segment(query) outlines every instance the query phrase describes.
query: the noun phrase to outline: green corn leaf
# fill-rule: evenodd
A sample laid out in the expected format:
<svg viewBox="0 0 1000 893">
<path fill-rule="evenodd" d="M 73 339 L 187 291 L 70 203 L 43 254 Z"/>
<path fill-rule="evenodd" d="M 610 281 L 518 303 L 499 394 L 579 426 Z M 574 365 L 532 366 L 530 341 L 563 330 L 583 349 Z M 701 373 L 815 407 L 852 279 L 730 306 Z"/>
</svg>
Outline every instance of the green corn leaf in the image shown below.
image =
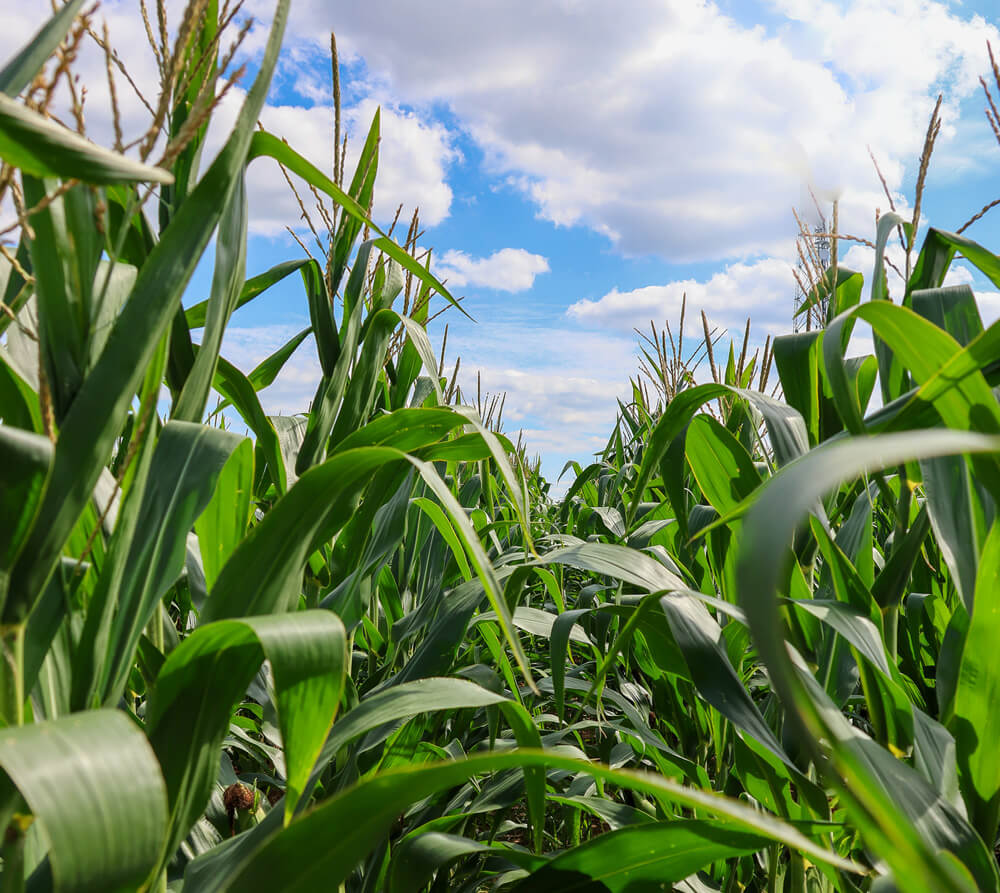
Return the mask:
<svg viewBox="0 0 1000 893">
<path fill-rule="evenodd" d="M 39 178 L 77 179 L 85 183 L 102 184 L 141 182 L 168 184 L 173 182 L 173 176 L 169 171 L 140 163 L 118 153 L 100 147 L 83 137 L 0 93 L 0 158 L 23 172 Z"/>
<path fill-rule="evenodd" d="M 219 751 L 234 709 L 265 658 L 271 663 L 287 770 L 285 821 L 290 820 L 332 724 L 343 690 L 347 661 L 346 634 L 341 620 L 328 611 L 307 611 L 289 615 L 252 617 L 203 625 L 171 652 L 157 677 L 147 716 L 147 731 L 162 766 L 170 805 L 170 825 L 165 852 L 168 858 L 207 804 L 218 769 Z M 212 686 L 204 684 L 209 675 L 214 679 Z"/>
<path fill-rule="evenodd" d="M 864 303 L 837 318 L 827 330 L 828 335 L 855 318 L 867 321 L 895 358 L 921 387 L 914 399 L 932 400 L 945 425 L 960 430 L 975 430 L 991 433 L 1000 432 L 1000 406 L 979 370 L 970 370 L 967 374 L 955 376 L 956 367 L 967 363 L 989 331 L 984 333 L 964 348 L 949 334 L 907 308 L 884 301 Z M 1000 475 L 995 460 L 980 457 L 972 460 L 985 485 L 1000 489 Z M 825 338 L 824 358 L 828 368 L 836 364 L 837 349 L 830 349 L 838 340 L 834 337 L 828 342 Z M 854 410 L 843 404 L 843 396 L 834 391 L 833 398 L 842 416 L 850 416 Z"/>
<path fill-rule="evenodd" d="M 122 563 L 122 572 L 118 585 L 110 589 L 101 588 L 88 613 L 81 653 L 94 649 L 94 667 L 100 669 L 100 683 L 91 689 L 101 701 L 117 703 L 129 675 L 140 636 L 164 594 L 181 573 L 184 565 L 187 535 L 211 498 L 224 466 L 244 438 L 230 432 L 176 420 L 165 425 L 153 451 L 135 525 L 135 533 L 127 544 L 127 558 L 118 558 Z M 102 599 L 112 602 L 106 608 Z"/>
<path fill-rule="evenodd" d="M 537 870 L 549 862 L 547 857 L 534 855 L 507 845 L 496 843 L 489 845 L 461 836 L 431 831 L 406 838 L 395 848 L 388 875 L 388 893 L 418 893 L 433 881 L 435 872 L 439 872 L 449 864 L 461 858 L 474 855 L 498 858 L 529 871 Z"/>
<path fill-rule="evenodd" d="M 761 483 L 761 478 L 746 450 L 727 429 L 710 416 L 698 414 L 688 426 L 685 442 L 686 454 L 696 481 L 708 500 L 722 515 L 731 510 L 744 499 L 748 497 Z"/>
<path fill-rule="evenodd" d="M 381 111 L 379 107 L 375 113 L 366 138 L 359 155 L 358 162 L 348 192 L 361 208 L 367 209 L 371 207 L 378 164 L 379 154 Z M 355 241 L 362 225 L 362 220 L 352 214 L 341 215 L 333 241 L 330 268 L 332 288 L 335 291 L 340 283 Z"/>
<path fill-rule="evenodd" d="M 365 322 L 360 353 L 358 357 L 349 357 L 353 362 L 353 367 L 342 396 L 334 425 L 329 435 L 330 448 L 335 449 L 342 440 L 365 423 L 371 411 L 379 374 L 384 368 L 389 341 L 398 321 L 398 315 L 389 309 L 375 311 Z"/>
<path fill-rule="evenodd" d="M 612 893 L 627 893 L 647 885 L 652 889 L 660 885 L 676 883 L 717 861 L 737 857 L 763 849 L 769 842 L 768 838 L 739 829 L 723 822 L 678 819 L 673 821 L 640 826 L 604 834 L 558 855 L 513 888 L 518 893 L 567 893 L 588 889 L 598 889 Z"/>
<path fill-rule="evenodd" d="M 377 417 L 345 438 L 339 445 L 339 451 L 371 446 L 387 445 L 406 451 L 415 451 L 435 443 L 446 437 L 458 427 L 465 424 L 465 417 L 449 408 L 419 407 L 399 410 Z"/>
<path fill-rule="evenodd" d="M 123 891 L 139 889 L 156 864 L 167 823 L 166 793 L 157 760 L 141 730 L 127 716 L 116 711 L 100 710 L 27 726 L 0 730 L 0 766 L 25 800 L 35 819 L 41 824 L 54 889 L 61 891 Z M 4 884 L 16 889 L 17 879 L 5 877 Z"/>
<path fill-rule="evenodd" d="M 25 645 L 23 669 L 24 691 L 32 693 L 32 700 L 37 720 L 42 715 L 50 719 L 70 712 L 71 681 L 66 673 L 57 681 L 62 684 L 38 685 L 45 660 L 54 663 L 59 659 L 49 653 L 60 632 L 68 632 L 63 622 L 71 611 L 71 587 L 73 576 L 78 571 L 76 559 L 63 558 L 60 566 L 48 581 L 46 590 L 29 617 L 25 628 Z M 45 698 L 44 710 L 39 709 L 40 696 Z M 58 687 L 58 693 L 53 692 Z"/>
<path fill-rule="evenodd" d="M 902 600 L 913 569 L 916 564 L 930 527 L 926 503 L 909 527 L 903 540 L 894 547 L 892 554 L 874 581 L 871 593 L 877 604 L 883 607 L 898 605 Z"/>
<path fill-rule="evenodd" d="M 12 98 L 29 86 L 66 35 L 84 5 L 85 0 L 70 0 L 55 13 L 35 35 L 30 42 L 17 53 L 0 71 L 0 92 Z"/>
<path fill-rule="evenodd" d="M 859 866 L 819 846 L 786 823 L 727 798 L 677 784 L 654 774 L 614 769 L 540 751 L 520 750 L 512 753 L 496 753 L 449 763 L 429 764 L 388 771 L 366 780 L 324 803 L 263 844 L 244 865 L 241 872 L 231 879 L 225 889 L 239 889 L 251 879 L 265 887 L 278 883 L 286 891 L 315 890 L 317 885 L 341 883 L 364 854 L 388 831 L 398 815 L 414 802 L 463 782 L 477 774 L 509 768 L 548 767 L 583 773 L 625 787 L 726 818 L 735 828 L 788 844 L 808 854 L 810 858 L 849 871 L 860 871 Z"/>
<path fill-rule="evenodd" d="M 551 674 L 557 715 L 562 719 L 564 714 L 565 698 L 565 680 L 569 642 L 577 631 L 575 627 L 579 619 L 589 614 L 591 609 L 573 609 L 561 613 L 553 619 L 550 634 L 550 658 Z M 584 643 L 590 642 L 584 634 Z"/>
<path fill-rule="evenodd" d="M 309 556 L 324 542 L 330 539 L 353 515 L 362 492 L 377 472 L 388 463 L 405 461 L 405 454 L 389 447 L 367 447 L 346 451 L 305 472 L 242 541 L 222 568 L 202 613 L 203 622 L 235 617 L 285 612 L 297 605 L 301 584 L 301 575 Z"/>
<path fill-rule="evenodd" d="M 321 379 L 310 411 L 306 433 L 297 458 L 295 472 L 301 476 L 306 470 L 322 461 L 325 456 L 326 448 L 346 387 L 351 366 L 356 358 L 357 346 L 362 333 L 361 312 L 361 297 L 372 246 L 370 241 L 360 246 L 347 284 L 344 291 L 344 316 L 341 327 L 339 355 L 332 374 Z"/>
<path fill-rule="evenodd" d="M 633 490 L 633 496 L 629 506 L 627 522 L 629 527 L 634 519 L 636 510 L 648 483 L 659 465 L 660 461 L 672 442 L 684 429 L 692 417 L 703 404 L 727 392 L 727 388 L 723 385 L 709 383 L 680 391 L 669 404 L 651 432 L 643 454 L 642 460 Z"/>
<path fill-rule="evenodd" d="M 223 213 L 215 243 L 215 266 L 203 337 L 193 364 L 184 383 L 183 389 L 172 409 L 172 418 L 182 421 L 199 422 L 202 418 L 217 364 L 225 328 L 236 307 L 245 275 L 248 215 L 245 183 L 243 177 L 238 177 Z"/>
<path fill-rule="evenodd" d="M 968 462 L 961 456 L 944 456 L 922 460 L 920 464 L 926 498 L 925 503 L 928 519 L 935 535 L 935 541 L 954 584 L 967 609 L 972 612 L 981 544 L 987 532 L 982 529 L 982 514 Z"/>
<path fill-rule="evenodd" d="M 232 453 L 219 474 L 211 500 L 195 521 L 195 530 L 198 536 L 206 587 L 211 590 L 223 566 L 244 537 L 251 517 L 254 465 L 253 445 L 249 439 L 243 439 Z"/>
<path fill-rule="evenodd" d="M 6 425 L 0 425 L 0 514 L 5 519 L 0 531 L 0 591 L 0 605 L 6 593 L 6 579 L 29 533 L 42 500 L 53 454 L 52 442 L 46 437 Z"/>
<path fill-rule="evenodd" d="M 887 242 L 894 229 L 901 227 L 906 234 L 911 224 L 892 211 L 881 216 L 877 225 L 875 257 L 871 286 L 871 302 L 888 301 L 889 299 L 884 257 Z M 888 404 L 906 389 L 907 380 L 903 368 L 894 358 L 892 351 L 876 333 L 873 338 L 879 370 L 879 378 L 882 390 L 883 403 Z M 843 339 L 850 337 L 848 332 L 843 334 Z M 842 341 L 840 350 L 843 350 L 846 342 Z"/>
<path fill-rule="evenodd" d="M 307 797 L 325 766 L 335 759 L 342 748 L 369 732 L 420 714 L 499 705 L 506 700 L 503 695 L 485 689 L 466 679 L 430 677 L 394 685 L 372 694 L 356 707 L 343 715 L 336 721 L 324 746 L 306 790 Z M 274 811 L 252 830 L 213 850 L 193 862 L 185 874 L 185 888 L 200 893 L 224 889 L 228 880 L 241 869 L 249 854 L 280 829 L 280 823 L 275 820 L 281 811 Z M 383 738 L 372 743 L 366 737 L 365 742 L 370 748 Z"/>
<path fill-rule="evenodd" d="M 279 439 L 273 424 L 264 411 L 254 385 L 249 380 L 238 368 L 220 356 L 217 363 L 213 386 L 237 410 L 249 429 L 254 433 L 258 447 L 262 452 L 267 462 L 270 476 L 278 493 L 284 493 L 287 488 L 287 474 Z"/>
<path fill-rule="evenodd" d="M 908 284 L 908 290 L 915 291 L 921 289 L 940 287 L 955 255 L 959 250 L 966 260 L 970 262 L 988 277 L 995 285 L 1000 286 L 1000 258 L 967 237 L 942 231 L 934 228 L 929 228 Z"/>
<path fill-rule="evenodd" d="M 263 156 L 272 158 L 335 201 L 347 214 L 379 235 L 373 242 L 373 246 L 394 260 L 419 280 L 430 287 L 467 317 L 469 316 L 439 280 L 409 254 L 402 249 L 368 218 L 364 208 L 300 155 L 276 137 L 263 131 L 256 131 L 254 135 L 249 155 L 250 159 Z"/>
<path fill-rule="evenodd" d="M 265 272 L 251 278 L 244 282 L 234 308 L 238 309 L 256 298 L 268 289 L 296 271 L 301 269 L 310 262 L 306 259 L 297 259 L 279 263 Z M 189 328 L 198 328 L 205 325 L 208 312 L 209 299 L 205 299 L 185 310 L 185 319 Z"/>
<path fill-rule="evenodd" d="M 774 360 L 780 379 L 785 401 L 799 413 L 805 422 L 811 444 L 817 444 L 821 439 L 821 388 L 819 374 L 818 349 L 823 335 L 823 331 L 810 331 L 779 336 L 774 339 Z"/>
<path fill-rule="evenodd" d="M 560 564 L 605 575 L 640 587 L 647 592 L 684 590 L 688 588 L 683 580 L 649 555 L 627 547 L 602 543 L 582 543 L 557 548 L 544 553 L 536 562 L 541 565 Z"/>
<path fill-rule="evenodd" d="M 984 329 L 975 297 L 970 287 L 966 285 L 944 288 L 931 288 L 914 291 L 910 293 L 911 307 L 916 313 L 950 334 L 960 344 L 964 347 L 982 333 Z"/>
<path fill-rule="evenodd" d="M 759 412 L 764 419 L 770 444 L 774 452 L 777 465 L 782 466 L 807 452 L 809 448 L 808 433 L 805 422 L 801 414 L 789 405 L 760 392 L 744 389 L 736 389 L 732 391 L 745 399 Z"/>
<path fill-rule="evenodd" d="M 489 447 L 492 459 L 496 463 L 506 487 L 506 494 L 511 501 L 517 514 L 528 550 L 534 552 L 527 506 L 527 500 L 524 481 L 516 474 L 504 448 L 496 435 L 485 427 L 477 412 L 470 407 L 456 407 L 455 411 L 461 413 Z M 433 359 L 428 371 L 430 375 L 434 375 Z"/>
<path fill-rule="evenodd" d="M 995 839 L 1000 821 L 1000 762 L 992 745 L 1000 731 L 1000 718 L 994 706 L 1000 693 L 1000 661 L 997 656 L 997 637 L 1000 632 L 1000 599 L 997 586 L 1000 581 L 1000 525 L 995 522 L 985 543 L 975 583 L 975 602 L 962 653 L 952 715 L 948 724 L 956 739 L 960 786 L 970 811 L 970 820 L 986 841 Z"/>
<path fill-rule="evenodd" d="M 262 361 L 246 377 L 256 391 L 260 391 L 272 384 L 278 374 L 300 345 L 313 333 L 310 326 L 296 334 L 280 348 Z"/>
<path fill-rule="evenodd" d="M 333 375 L 340 352 L 340 342 L 333 313 L 332 299 L 328 292 L 323 271 L 315 261 L 311 260 L 301 269 L 302 276 L 306 289 L 312 330 L 316 336 L 316 344 L 323 375 L 328 377 Z"/>
<path fill-rule="evenodd" d="M 176 80 L 170 88 L 172 94 L 167 119 L 166 135 L 169 141 L 177 140 L 186 129 L 186 138 L 172 164 L 177 183 L 162 190 L 159 205 L 160 229 L 165 229 L 181 204 L 186 200 L 196 179 L 204 140 L 210 122 L 206 119 L 200 121 L 196 127 L 191 128 L 191 117 L 200 92 L 204 91 L 212 96 L 216 91 L 217 68 L 219 61 L 219 45 L 214 42 L 218 34 L 220 22 L 218 0 L 208 0 L 198 11 L 199 17 L 191 32 L 185 45 L 176 47 Z"/>
<path fill-rule="evenodd" d="M 426 484 L 446 510 L 486 592 L 492 609 L 496 612 L 501 629 L 529 688 L 537 690 L 528 659 L 514 627 L 512 616 L 494 567 L 474 528 L 465 511 L 441 479 L 432 465 L 412 456 L 407 456 L 408 461 L 417 469 Z"/>
<path fill-rule="evenodd" d="M 90 314 L 92 319 L 88 344 L 88 367 L 92 367 L 97 361 L 106 343 L 108 335 L 116 317 L 128 296 L 131 292 L 138 274 L 137 268 L 129 264 L 119 262 L 112 264 L 103 260 L 99 264 L 95 278 L 94 298 Z"/>
<path fill-rule="evenodd" d="M 431 500 L 424 497 L 417 497 L 413 501 L 433 522 L 442 538 L 446 542 L 454 557 L 464 580 L 467 581 L 471 579 L 472 575 L 464 550 L 455 532 L 454 528 L 439 505 Z M 514 622 L 517 626 L 517 617 L 515 611 Z M 488 615 L 480 615 L 481 618 Z"/>
<path fill-rule="evenodd" d="M 874 850 L 889 863 L 898 881 L 922 890 L 962 888 L 947 863 L 943 862 L 922 835 L 930 835 L 937 849 L 948 849 L 960 858 L 981 883 L 996 883 L 996 869 L 989 858 L 984 860 L 982 840 L 942 801 L 920 787 L 919 778 L 902 764 L 879 747 L 868 747 L 848 730 L 839 712 L 816 700 L 823 693 L 803 683 L 786 650 L 776 596 L 780 592 L 794 528 L 824 492 L 855 475 L 878 470 L 908 460 L 963 451 L 989 452 L 1000 449 L 1000 438 L 957 431 L 923 431 L 919 435 L 902 434 L 852 440 L 820 448 L 784 469 L 761 488 L 746 521 L 739 563 L 740 596 L 759 654 L 767 666 L 772 684 L 814 748 L 820 736 L 828 741 L 838 778 L 847 780 L 847 788 L 838 783 L 853 819 Z"/>
<path fill-rule="evenodd" d="M 44 428 L 38 396 L 9 354 L 9 341 L 6 350 L 0 352 L 0 423 L 6 426 L 15 427 L 28 432 L 42 433 Z"/>
<path fill-rule="evenodd" d="M 50 389 L 56 422 L 61 423 L 81 387 L 87 366 L 94 283 L 102 248 L 95 223 L 96 196 L 86 187 L 77 186 L 48 204 L 32 221 L 37 235 L 30 243 L 32 265 L 36 272 L 35 301 L 38 317 L 38 336 L 46 380 Z M 54 195 L 57 184 L 23 176 L 25 199 L 30 206 L 36 206 Z"/>
<path fill-rule="evenodd" d="M 790 765 L 790 761 L 753 701 L 730 662 L 726 652 L 722 630 L 698 598 L 679 592 L 661 597 L 660 605 L 667 619 L 671 632 L 688 668 L 690 678 L 703 698 L 742 730 L 751 735 L 777 757 Z"/>
</svg>

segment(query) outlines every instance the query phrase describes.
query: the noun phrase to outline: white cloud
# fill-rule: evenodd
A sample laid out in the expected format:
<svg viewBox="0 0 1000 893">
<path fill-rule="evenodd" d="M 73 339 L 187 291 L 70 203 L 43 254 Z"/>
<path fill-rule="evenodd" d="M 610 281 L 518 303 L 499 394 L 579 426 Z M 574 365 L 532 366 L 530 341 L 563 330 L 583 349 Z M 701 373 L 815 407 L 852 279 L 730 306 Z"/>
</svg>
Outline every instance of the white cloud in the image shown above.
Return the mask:
<svg viewBox="0 0 1000 893">
<path fill-rule="evenodd" d="M 378 220 L 389 221 L 401 203 L 408 214 L 419 205 L 421 224 L 432 227 L 448 217 L 453 194 L 447 182 L 447 168 L 461 156 L 453 145 L 452 135 L 443 124 L 418 117 L 415 113 L 383 104 L 381 111 L 381 140 L 379 150 L 379 169 L 375 193 L 375 215 Z M 363 133 L 367 131 L 377 107 L 375 100 L 366 99 L 345 111 L 344 118 L 354 133 L 354 152 L 359 150 Z M 349 142 L 346 173 L 356 161 Z"/>
<path fill-rule="evenodd" d="M 776 334 L 788 330 L 792 312 L 795 284 L 789 262 L 776 258 L 766 258 L 755 262 L 731 264 L 705 281 L 690 279 L 674 281 L 664 285 L 651 285 L 622 292 L 615 288 L 597 301 L 582 300 L 570 305 L 567 315 L 588 326 L 608 326 L 621 330 L 646 329 L 651 320 L 660 328 L 665 320 L 675 327 L 680 315 L 683 296 L 687 296 L 686 331 L 693 324 L 700 329 L 698 312 L 703 310 L 712 321 L 731 329 L 741 328 L 748 315 L 758 327 L 763 326 Z"/>
<path fill-rule="evenodd" d="M 508 292 L 523 291 L 532 288 L 536 275 L 550 271 L 547 258 L 522 249 L 504 248 L 487 257 L 475 258 L 462 251 L 450 250 L 444 252 L 436 268 L 437 275 L 447 280 L 449 287 L 478 286 Z"/>
<path fill-rule="evenodd" d="M 587 375 L 578 369 L 571 373 L 545 368 L 523 370 L 485 365 L 469 370 L 463 377 L 463 396 L 468 401 L 476 392 L 476 373 L 481 375 L 484 389 L 491 393 L 507 393 L 503 416 L 509 424 L 531 419 L 545 420 L 546 427 L 570 431 L 575 435 L 581 431 L 603 431 L 613 425 L 614 413 L 608 410 L 628 389 L 622 385 L 631 370 L 617 369 L 618 374 L 611 378 L 603 374 Z"/>
<path fill-rule="evenodd" d="M 973 274 L 966 266 L 958 264 L 952 264 L 949 268 L 945 276 L 943 283 L 944 286 L 965 285 L 972 285 L 974 278 Z"/>
<path fill-rule="evenodd" d="M 447 103 L 484 151 L 488 167 L 530 198 L 541 216 L 558 224 L 581 224 L 607 235 L 624 254 L 656 253 L 678 261 L 774 253 L 792 234 L 789 205 L 800 203 L 802 178 L 811 177 L 823 195 L 841 194 L 842 228 L 869 234 L 874 206 L 887 204 L 865 148 L 871 143 L 893 192 L 898 193 L 919 152 L 934 93 L 946 90 L 942 152 L 955 134 L 956 100 L 976 90 L 975 78 L 985 66 L 984 40 L 1000 41 L 997 26 L 930 0 L 779 0 L 768 13 L 773 26 L 744 26 L 709 2 L 630 0 L 618 4 L 581 0 L 540 4 L 524 0 L 491 0 L 462 4 L 417 4 L 396 0 L 333 9 L 322 0 L 300 0 L 293 9 L 292 31 L 308 42 L 335 26 L 344 57 L 364 57 L 372 78 L 409 103 Z M 740 14 L 751 17 L 755 10 L 743 3 Z"/>
<path fill-rule="evenodd" d="M 1000 292 L 994 291 L 976 291 L 976 295 L 977 301 L 983 321 L 984 326 L 989 326 L 996 322 L 1000 317 Z"/>
</svg>

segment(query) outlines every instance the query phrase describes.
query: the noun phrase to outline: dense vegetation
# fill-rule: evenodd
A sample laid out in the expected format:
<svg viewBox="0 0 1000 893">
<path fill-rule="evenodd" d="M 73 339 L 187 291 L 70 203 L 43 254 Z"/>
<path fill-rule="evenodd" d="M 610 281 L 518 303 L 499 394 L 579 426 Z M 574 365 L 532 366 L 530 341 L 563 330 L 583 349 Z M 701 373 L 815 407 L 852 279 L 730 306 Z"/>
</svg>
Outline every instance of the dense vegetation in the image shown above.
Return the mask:
<svg viewBox="0 0 1000 893">
<path fill-rule="evenodd" d="M 862 275 L 834 266 L 815 285 L 827 325 L 773 342 L 780 398 L 763 393 L 771 358 L 734 350 L 701 386 L 654 331 L 645 372 L 599 460 L 581 468 L 561 501 L 480 409 L 463 406 L 424 334 L 431 300 L 455 303 L 415 247 L 415 224 L 401 247 L 367 218 L 379 163 L 376 117 L 353 176 L 325 175 L 256 124 L 280 47 L 289 0 L 279 0 L 265 53 L 230 137 L 204 172 L 198 166 L 208 118 L 228 78 L 215 0 L 158 46 L 163 92 L 137 156 L 99 148 L 50 119 L 46 107 L 84 30 L 73 0 L 0 73 L 0 188 L 15 200 L 19 243 L 0 260 L 4 345 L 0 358 L 0 817 L 3 890 L 560 891 L 1000 891 L 995 848 L 1000 820 L 1000 528 L 995 517 L 1000 488 L 1000 325 L 985 329 L 969 287 L 940 287 L 957 252 L 1000 286 L 1000 258 L 966 238 L 930 228 L 894 302 L 888 299 L 883 255 L 894 230 L 914 249 L 914 220 L 882 215 L 869 300 L 862 301 Z M 274 158 L 329 203 L 327 257 L 289 261 L 247 280 L 245 169 Z M 300 276 L 312 326 L 246 376 L 219 354 L 231 313 L 291 275 Z M 308 414 L 267 417 L 257 396 L 311 332 L 323 376 Z M 181 298 L 215 233 L 211 295 L 184 308 Z M 843 357 L 858 319 L 875 331 L 875 357 Z M 213 392 L 253 435 L 220 423 Z M 146 215 L 153 184 L 157 225 Z"/>
</svg>

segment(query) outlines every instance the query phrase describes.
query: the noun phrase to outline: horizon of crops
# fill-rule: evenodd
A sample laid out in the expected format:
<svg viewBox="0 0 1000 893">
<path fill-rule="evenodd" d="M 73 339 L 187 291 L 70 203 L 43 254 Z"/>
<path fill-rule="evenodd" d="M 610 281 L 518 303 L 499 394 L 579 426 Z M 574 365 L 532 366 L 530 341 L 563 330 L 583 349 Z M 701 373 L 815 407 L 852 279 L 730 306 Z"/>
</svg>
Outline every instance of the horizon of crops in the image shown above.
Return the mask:
<svg viewBox="0 0 1000 893">
<path fill-rule="evenodd" d="M 418 245 L 416 216 L 401 242 L 369 220 L 378 171 L 380 120 L 376 114 L 353 172 L 339 149 L 327 174 L 256 124 L 280 50 L 290 0 L 278 0 L 267 46 L 231 135 L 210 165 L 199 158 L 210 116 L 235 76 L 220 25 L 233 9 L 214 0 L 191 6 L 173 41 L 152 35 L 163 77 L 154 118 L 129 155 L 98 146 L 52 120 L 49 103 L 90 23 L 82 0 L 70 0 L 0 72 L 0 194 L 13 197 L 19 242 L 0 259 L 0 797 L 0 890 L 303 891 L 813 891 L 999 891 L 1000 573 L 1000 322 L 985 329 L 971 288 L 941 286 L 957 255 L 1000 286 L 1000 257 L 962 235 L 931 227 L 917 246 L 918 216 L 881 215 L 868 301 L 862 274 L 837 265 L 812 271 L 809 331 L 780 336 L 751 355 L 747 338 L 723 348 L 703 315 L 704 339 L 686 352 L 669 327 L 641 336 L 641 365 L 606 446 L 555 501 L 536 464 L 501 432 L 502 399 L 486 396 L 469 407 L 426 335 L 432 300 L 461 312 Z M 247 280 L 246 167 L 275 161 L 322 197 L 326 257 L 289 260 Z M 246 375 L 219 352 L 231 314 L 286 277 L 298 277 L 311 325 Z M 259 397 L 311 333 L 322 375 L 308 413 L 268 417 Z M 216 248 L 210 295 L 184 307 L 185 290 L 214 235 Z M 899 237 L 907 261 L 899 294 L 888 294 L 884 249 Z M 857 321 L 874 330 L 874 356 L 844 357 Z M 934 112 L 920 168 L 925 174 L 939 123 Z M 221 410 L 242 420 L 250 437 L 219 423 Z M 713 380 L 697 385 L 693 369 L 707 360 Z"/>
</svg>

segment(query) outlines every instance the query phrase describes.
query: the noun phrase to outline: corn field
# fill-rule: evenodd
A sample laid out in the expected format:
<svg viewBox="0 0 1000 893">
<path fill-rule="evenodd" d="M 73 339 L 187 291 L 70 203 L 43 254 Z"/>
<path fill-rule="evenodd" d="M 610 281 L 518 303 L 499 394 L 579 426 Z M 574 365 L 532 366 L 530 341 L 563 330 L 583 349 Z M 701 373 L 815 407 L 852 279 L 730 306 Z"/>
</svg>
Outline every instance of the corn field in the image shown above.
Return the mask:
<svg viewBox="0 0 1000 893">
<path fill-rule="evenodd" d="M 1000 750 L 1000 323 L 985 328 L 970 286 L 941 287 L 956 256 L 1000 287 L 1000 257 L 964 236 L 931 227 L 916 245 L 918 216 L 880 215 L 868 300 L 862 274 L 835 264 L 810 285 L 824 325 L 775 339 L 760 353 L 721 344 L 706 325 L 697 360 L 710 358 L 713 380 L 699 385 L 672 334 L 643 336 L 643 366 L 605 448 L 590 466 L 573 465 L 561 499 L 483 403 L 469 406 L 427 337 L 432 302 L 464 313 L 416 244 L 416 220 L 402 244 L 370 219 L 381 135 L 377 115 L 348 177 L 341 151 L 327 174 L 257 124 L 279 54 L 290 0 L 277 1 L 264 54 L 222 151 L 204 167 L 200 157 L 210 116 L 239 74 L 221 38 L 233 10 L 212 0 L 160 47 L 162 86 L 147 135 L 106 149 L 52 119 L 47 106 L 75 45 L 93 31 L 81 0 L 70 0 L 0 72 L 0 191 L 17 210 L 0 258 L 0 824 L 3 891 L 464 891 L 925 893 L 999 891 Z M 247 279 L 247 167 L 278 162 L 328 205 L 326 256 L 292 259 Z M 220 354 L 231 314 L 287 277 L 300 279 L 311 326 L 246 375 Z M 302 344 L 314 345 L 322 375 L 308 413 L 269 417 L 259 396 Z M 890 298 L 884 253 L 897 234 L 907 252 L 903 283 Z M 187 285 L 214 243 L 210 294 L 193 302 Z M 874 356 L 845 357 L 857 322 L 872 328 Z"/>
</svg>

